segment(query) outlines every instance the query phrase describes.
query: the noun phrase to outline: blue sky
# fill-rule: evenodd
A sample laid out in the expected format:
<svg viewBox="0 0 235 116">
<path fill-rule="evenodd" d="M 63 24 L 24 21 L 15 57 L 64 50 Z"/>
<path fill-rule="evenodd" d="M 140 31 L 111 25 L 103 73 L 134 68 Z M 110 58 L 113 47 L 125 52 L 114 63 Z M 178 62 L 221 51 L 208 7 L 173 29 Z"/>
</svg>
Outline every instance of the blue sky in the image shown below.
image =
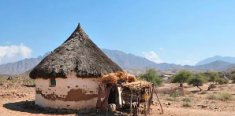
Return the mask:
<svg viewBox="0 0 235 116">
<path fill-rule="evenodd" d="M 99 47 L 104 48 L 118 50 L 144 57 L 156 62 L 164 62 L 180 64 L 193 64 L 205 58 L 217 55 L 228 56 L 235 56 L 235 1 L 231 0 L 143 0 L 68 0 L 64 1 L 42 0 L 11 0 L 3 1 L 0 1 L 0 64 L 10 62 L 29 57 L 36 57 L 54 49 L 64 42 L 73 31 L 79 22 L 90 37 Z"/>
</svg>

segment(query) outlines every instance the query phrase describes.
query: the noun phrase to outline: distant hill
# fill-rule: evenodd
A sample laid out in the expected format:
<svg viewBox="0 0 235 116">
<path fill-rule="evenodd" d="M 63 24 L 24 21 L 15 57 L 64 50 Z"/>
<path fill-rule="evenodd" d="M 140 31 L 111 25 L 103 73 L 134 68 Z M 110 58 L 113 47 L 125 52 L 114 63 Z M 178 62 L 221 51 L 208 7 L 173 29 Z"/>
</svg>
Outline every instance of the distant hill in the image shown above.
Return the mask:
<svg viewBox="0 0 235 116">
<path fill-rule="evenodd" d="M 136 56 L 132 54 L 128 54 L 124 52 L 116 50 L 113 50 L 103 49 L 103 52 L 110 58 L 120 66 L 124 69 L 128 69 L 141 68 L 147 68 L 152 67 L 152 68 L 156 67 L 157 64 L 153 62 L 148 60 L 148 59 L 142 57 Z"/>
<path fill-rule="evenodd" d="M 154 68 L 160 70 L 166 70 L 168 69 L 180 67 L 179 65 L 163 63 L 159 64 L 157 64 L 145 58 L 131 54 L 128 54 L 124 52 L 116 50 L 113 50 L 103 49 L 104 53 L 115 62 L 124 69 L 127 70 L 133 71 L 134 70 L 142 71 L 148 68 Z M 5 65 L 0 65 L 0 74 L 9 74 L 13 75 L 17 74 L 21 74 L 32 69 L 34 67 L 44 58 L 42 57 L 37 57 L 39 58 L 34 58 L 26 59 L 13 63 L 3 64 Z"/>
<path fill-rule="evenodd" d="M 212 57 L 205 59 L 201 61 L 196 64 L 197 66 L 200 65 L 208 64 L 216 61 L 223 61 L 228 63 L 235 64 L 235 57 L 227 57 L 219 56 L 215 56 L 213 57 Z"/>
<path fill-rule="evenodd" d="M 227 57 L 224 59 L 229 59 L 230 63 L 223 60 L 215 60 L 214 62 L 213 58 L 207 58 L 213 60 L 207 60 L 199 62 L 197 66 L 183 66 L 174 64 L 162 63 L 158 64 L 147 59 L 142 57 L 116 50 L 113 50 L 103 49 L 104 53 L 120 66 L 125 70 L 126 70 L 135 74 L 138 74 L 149 68 L 152 68 L 163 71 L 170 71 L 175 72 L 183 69 L 195 71 L 206 71 L 210 70 L 221 71 L 226 71 L 224 70 L 235 68 L 235 66 L 232 62 L 232 57 L 228 58 Z M 43 58 L 44 56 L 42 57 L 25 59 L 14 63 L 11 63 L 0 65 L 0 74 L 15 75 L 19 74 L 26 75 L 30 72 L 30 70 L 36 66 Z M 203 65 L 198 65 L 200 64 L 202 64 Z"/>
<path fill-rule="evenodd" d="M 211 62 L 207 64 L 202 65 L 198 65 L 194 67 L 194 69 L 199 70 L 205 71 L 208 70 L 221 71 L 225 71 L 234 67 L 235 67 L 235 64 L 230 63 L 228 62 L 217 60 L 212 62 Z"/>
<path fill-rule="evenodd" d="M 126 53 L 121 51 L 115 50 L 113 50 L 103 49 L 104 53 L 115 62 L 124 69 L 128 70 L 135 69 L 141 69 L 154 68 L 160 70 L 167 70 L 173 68 L 179 68 L 182 66 L 178 65 L 165 63 L 162 63 L 158 64 L 147 59 L 142 57 L 131 54 Z"/>
<path fill-rule="evenodd" d="M 24 72 L 30 70 L 34 67 L 41 61 L 43 57 L 40 57 L 36 58 L 32 58 L 26 59 L 13 63 L 11 63 L 0 65 L 0 74 L 14 75 L 23 73 Z"/>
</svg>

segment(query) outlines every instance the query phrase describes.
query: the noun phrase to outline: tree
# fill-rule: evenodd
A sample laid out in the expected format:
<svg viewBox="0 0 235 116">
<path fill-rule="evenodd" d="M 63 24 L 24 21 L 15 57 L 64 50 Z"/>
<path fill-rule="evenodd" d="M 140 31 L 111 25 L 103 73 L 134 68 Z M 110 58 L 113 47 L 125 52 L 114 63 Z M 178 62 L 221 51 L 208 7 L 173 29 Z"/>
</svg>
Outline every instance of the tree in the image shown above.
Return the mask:
<svg viewBox="0 0 235 116">
<path fill-rule="evenodd" d="M 229 76 L 229 77 L 233 82 L 234 84 L 235 82 L 235 71 L 232 71 Z"/>
<path fill-rule="evenodd" d="M 218 72 L 213 72 L 211 71 L 204 74 L 209 78 L 209 82 L 212 82 L 214 85 L 216 83 L 216 79 L 217 81 L 220 77 Z"/>
<path fill-rule="evenodd" d="M 219 78 L 219 73 L 218 72 L 214 72 L 210 71 L 210 72 L 205 73 L 205 77 L 206 75 L 208 77 L 208 81 L 211 82 L 212 82 L 208 87 L 207 91 L 208 89 L 208 91 L 214 88 L 216 88 L 216 85 L 215 85 L 217 81 L 218 81 L 220 77 Z"/>
<path fill-rule="evenodd" d="M 173 77 L 172 83 L 180 83 L 180 87 L 183 87 L 183 83 L 187 82 L 191 77 L 192 79 L 192 73 L 188 71 L 184 70 L 182 71 L 181 71 L 174 76 Z"/>
<path fill-rule="evenodd" d="M 206 77 L 207 76 L 210 83 L 211 81 L 211 83 L 208 87 L 208 91 L 214 88 L 216 88 L 216 84 L 227 84 L 228 82 L 228 80 L 224 78 L 224 76 L 225 74 L 221 72 L 212 72 L 212 71 L 204 73 Z"/>
<path fill-rule="evenodd" d="M 226 84 L 229 82 L 229 81 L 225 79 L 220 77 L 221 78 L 217 78 L 216 80 L 216 84 L 221 84 L 219 85 Z"/>
<path fill-rule="evenodd" d="M 163 81 L 158 75 L 156 71 L 157 70 L 152 69 L 148 69 L 145 73 L 146 74 L 141 75 L 140 78 L 141 79 L 145 80 L 152 83 L 156 86 L 160 86 L 161 85 Z"/>
<path fill-rule="evenodd" d="M 189 85 L 192 85 L 197 87 L 197 89 L 198 87 L 201 92 L 203 90 L 198 86 L 202 86 L 204 82 L 205 84 L 206 80 L 206 77 L 201 74 L 196 74 L 192 77 L 194 78 L 191 78 L 188 82 Z"/>
</svg>

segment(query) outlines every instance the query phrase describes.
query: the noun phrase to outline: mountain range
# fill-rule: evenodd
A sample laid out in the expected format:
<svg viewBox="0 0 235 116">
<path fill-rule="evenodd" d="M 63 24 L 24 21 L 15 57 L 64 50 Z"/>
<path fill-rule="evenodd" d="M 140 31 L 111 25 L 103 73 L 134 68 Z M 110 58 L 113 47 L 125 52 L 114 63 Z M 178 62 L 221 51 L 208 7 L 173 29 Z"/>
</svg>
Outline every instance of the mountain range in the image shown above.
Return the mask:
<svg viewBox="0 0 235 116">
<path fill-rule="evenodd" d="M 105 54 L 120 66 L 125 70 L 136 73 L 140 73 L 145 70 L 149 68 L 152 68 L 163 71 L 170 71 L 175 72 L 183 69 L 195 71 L 206 71 L 210 70 L 219 71 L 225 71 L 227 70 L 235 67 L 235 57 L 227 57 L 217 56 L 206 59 L 199 62 L 194 66 L 184 66 L 173 64 L 163 63 L 159 63 L 159 64 L 142 57 L 116 50 L 102 49 Z M 11 63 L 0 65 L 0 74 L 14 75 L 21 74 L 25 72 L 28 72 L 38 64 L 45 56 L 41 56 L 37 58 L 35 58 L 23 59 L 23 60 L 13 63 Z"/>
<path fill-rule="evenodd" d="M 198 65 L 197 65 L 193 67 L 195 70 L 206 71 L 212 70 L 215 71 L 226 71 L 235 67 L 235 64 L 227 62 L 226 61 L 221 59 L 222 60 L 218 60 L 212 61 L 206 64 Z"/>
<path fill-rule="evenodd" d="M 22 60 L 17 62 L 11 63 L 0 65 L 0 74 L 14 75 L 23 73 L 27 71 L 32 69 L 33 68 L 41 61 L 43 57 L 40 57 L 36 58 L 31 58 Z"/>
<path fill-rule="evenodd" d="M 231 64 L 235 64 L 235 57 L 231 57 L 225 56 L 227 57 L 221 56 L 217 56 L 219 55 L 212 57 L 211 57 L 198 62 L 196 65 L 198 66 L 199 65 L 203 65 L 211 63 L 217 61 L 221 61 L 226 62 Z"/>
</svg>

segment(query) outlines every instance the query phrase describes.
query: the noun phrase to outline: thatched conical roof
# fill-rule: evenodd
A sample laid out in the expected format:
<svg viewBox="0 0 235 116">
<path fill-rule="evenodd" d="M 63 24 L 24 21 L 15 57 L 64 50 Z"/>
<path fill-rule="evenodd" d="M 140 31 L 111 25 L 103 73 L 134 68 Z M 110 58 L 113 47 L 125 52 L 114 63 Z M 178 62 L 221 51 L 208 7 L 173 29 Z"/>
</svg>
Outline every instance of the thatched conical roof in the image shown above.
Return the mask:
<svg viewBox="0 0 235 116">
<path fill-rule="evenodd" d="M 106 74 L 118 71 L 122 71 L 122 69 L 115 63 L 104 54 L 91 40 L 88 36 L 83 30 L 79 24 L 75 31 L 71 34 L 71 35 L 62 45 L 57 48 L 50 54 L 41 61 L 30 73 L 30 77 L 34 79 L 37 78 L 63 77 L 65 78 L 71 72 L 76 72 L 78 78 L 79 77 L 99 77 Z"/>
</svg>

